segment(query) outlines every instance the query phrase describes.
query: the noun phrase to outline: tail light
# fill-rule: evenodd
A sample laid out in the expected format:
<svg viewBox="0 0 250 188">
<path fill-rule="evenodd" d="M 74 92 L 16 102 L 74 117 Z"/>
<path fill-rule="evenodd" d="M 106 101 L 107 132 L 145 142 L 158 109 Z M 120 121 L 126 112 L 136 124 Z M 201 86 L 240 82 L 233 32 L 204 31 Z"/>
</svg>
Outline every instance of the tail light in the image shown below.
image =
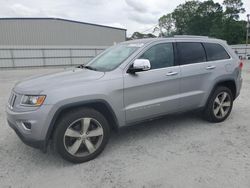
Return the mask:
<svg viewBox="0 0 250 188">
<path fill-rule="evenodd" d="M 240 60 L 239 67 L 241 71 L 243 67 L 243 62 L 241 61 Z"/>
</svg>

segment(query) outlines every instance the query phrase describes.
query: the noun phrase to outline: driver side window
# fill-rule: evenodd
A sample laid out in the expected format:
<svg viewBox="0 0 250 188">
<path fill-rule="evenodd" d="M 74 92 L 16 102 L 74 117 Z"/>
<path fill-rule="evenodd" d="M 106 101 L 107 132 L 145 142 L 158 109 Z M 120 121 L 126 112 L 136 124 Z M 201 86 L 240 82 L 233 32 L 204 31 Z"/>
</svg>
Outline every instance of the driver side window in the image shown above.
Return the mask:
<svg viewBox="0 0 250 188">
<path fill-rule="evenodd" d="M 155 69 L 167 67 L 174 66 L 174 56 L 173 47 L 172 43 L 161 43 L 163 44 L 158 44 L 150 48 L 140 56 L 140 59 L 147 59 L 150 61 L 151 65 L 151 69 Z"/>
</svg>

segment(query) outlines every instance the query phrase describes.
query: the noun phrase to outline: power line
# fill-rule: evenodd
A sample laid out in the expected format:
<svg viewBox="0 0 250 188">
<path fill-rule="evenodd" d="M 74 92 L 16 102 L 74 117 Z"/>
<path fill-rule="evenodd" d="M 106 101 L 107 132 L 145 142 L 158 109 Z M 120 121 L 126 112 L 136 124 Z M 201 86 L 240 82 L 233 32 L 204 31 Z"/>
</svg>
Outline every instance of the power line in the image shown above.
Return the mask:
<svg viewBox="0 0 250 188">
<path fill-rule="evenodd" d="M 153 29 L 159 25 L 157 24 L 149 28 L 145 29 L 147 30 L 140 31 L 136 31 L 143 34 L 146 34 L 144 33 Z M 131 34 L 130 34 L 131 36 L 133 35 Z"/>
<path fill-rule="evenodd" d="M 153 29 L 157 26 L 159 25 L 157 24 L 145 30 L 140 32 L 141 33 L 143 33 L 144 35 L 144 33 Z"/>
</svg>

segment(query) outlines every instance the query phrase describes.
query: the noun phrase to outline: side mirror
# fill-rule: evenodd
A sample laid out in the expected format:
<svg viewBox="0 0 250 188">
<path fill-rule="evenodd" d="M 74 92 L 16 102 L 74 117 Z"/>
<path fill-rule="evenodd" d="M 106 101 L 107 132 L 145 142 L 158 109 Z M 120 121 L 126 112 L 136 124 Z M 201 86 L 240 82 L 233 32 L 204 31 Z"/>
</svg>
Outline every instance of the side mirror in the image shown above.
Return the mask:
<svg viewBox="0 0 250 188">
<path fill-rule="evenodd" d="M 133 73 L 141 71 L 145 71 L 150 70 L 151 66 L 150 61 L 147 59 L 136 59 L 131 66 L 128 71 L 128 72 Z"/>
</svg>

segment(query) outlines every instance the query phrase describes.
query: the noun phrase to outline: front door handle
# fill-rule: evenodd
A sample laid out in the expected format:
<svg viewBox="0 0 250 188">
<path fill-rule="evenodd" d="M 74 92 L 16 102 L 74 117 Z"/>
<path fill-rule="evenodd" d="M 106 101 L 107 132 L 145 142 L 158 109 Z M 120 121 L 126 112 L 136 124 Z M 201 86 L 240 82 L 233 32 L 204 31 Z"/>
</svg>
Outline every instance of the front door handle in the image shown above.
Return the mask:
<svg viewBox="0 0 250 188">
<path fill-rule="evenodd" d="M 166 76 L 173 76 L 178 74 L 178 72 L 175 72 L 171 71 L 167 73 Z"/>
<path fill-rule="evenodd" d="M 216 66 L 210 65 L 212 66 L 207 66 L 206 68 L 207 70 L 211 70 L 216 68 Z"/>
</svg>

